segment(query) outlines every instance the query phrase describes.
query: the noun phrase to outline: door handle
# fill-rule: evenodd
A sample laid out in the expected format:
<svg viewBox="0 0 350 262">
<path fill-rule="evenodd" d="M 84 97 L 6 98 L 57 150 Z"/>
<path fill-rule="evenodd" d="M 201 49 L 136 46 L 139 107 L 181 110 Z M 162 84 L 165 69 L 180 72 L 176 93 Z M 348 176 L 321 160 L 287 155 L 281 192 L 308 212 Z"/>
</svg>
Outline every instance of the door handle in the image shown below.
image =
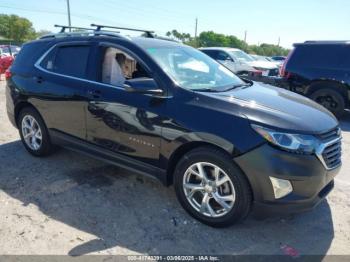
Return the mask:
<svg viewBox="0 0 350 262">
<path fill-rule="evenodd" d="M 42 83 L 44 79 L 42 79 L 44 78 L 40 76 L 37 76 L 33 77 L 36 82 L 40 84 L 41 83 Z"/>
<path fill-rule="evenodd" d="M 99 90 L 90 90 L 89 89 L 88 94 L 91 98 L 97 99 L 101 97 L 101 91 Z"/>
</svg>

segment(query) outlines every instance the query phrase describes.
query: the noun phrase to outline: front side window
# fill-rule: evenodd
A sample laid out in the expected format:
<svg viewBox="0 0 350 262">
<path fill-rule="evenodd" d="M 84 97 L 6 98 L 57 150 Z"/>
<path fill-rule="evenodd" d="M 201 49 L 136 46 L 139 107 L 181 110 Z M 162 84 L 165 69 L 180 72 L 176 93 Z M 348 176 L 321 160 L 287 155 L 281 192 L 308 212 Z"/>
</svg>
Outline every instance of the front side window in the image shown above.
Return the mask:
<svg viewBox="0 0 350 262">
<path fill-rule="evenodd" d="M 149 77 L 149 75 L 141 64 L 135 59 L 131 56 L 125 52 L 117 48 L 109 47 L 104 50 L 104 53 L 102 67 L 102 74 L 101 79 L 103 83 L 109 84 L 117 86 L 123 86 L 126 80 L 145 77 Z"/>
<path fill-rule="evenodd" d="M 187 89 L 196 90 L 208 89 L 218 91 L 223 90 L 238 85 L 244 84 L 244 82 L 225 67 L 221 65 L 203 53 L 193 48 L 185 46 L 173 46 L 171 47 L 164 47 L 148 48 L 147 52 L 172 79 L 180 86 Z"/>
<path fill-rule="evenodd" d="M 202 52 L 214 59 L 217 59 L 218 51 L 214 50 L 201 50 Z"/>
<path fill-rule="evenodd" d="M 225 52 L 221 51 L 220 51 L 217 56 L 217 60 L 224 61 L 231 60 L 230 56 Z"/>
<path fill-rule="evenodd" d="M 53 72 L 69 76 L 72 76 L 80 78 L 86 78 L 86 70 L 89 56 L 90 48 L 89 46 L 61 46 L 56 49 L 52 50 L 43 60 L 40 65 L 45 69 Z"/>
</svg>

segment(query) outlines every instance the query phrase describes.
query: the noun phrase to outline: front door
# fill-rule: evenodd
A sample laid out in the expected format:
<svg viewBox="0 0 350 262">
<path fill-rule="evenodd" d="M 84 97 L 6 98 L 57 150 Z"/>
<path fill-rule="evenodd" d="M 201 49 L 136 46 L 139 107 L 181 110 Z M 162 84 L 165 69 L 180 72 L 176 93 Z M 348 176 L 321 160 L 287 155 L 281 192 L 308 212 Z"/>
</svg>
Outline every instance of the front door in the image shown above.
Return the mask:
<svg viewBox="0 0 350 262">
<path fill-rule="evenodd" d="M 125 80 L 134 79 L 140 77 L 151 77 L 149 72 L 144 68 L 141 62 L 136 59 L 130 51 L 112 46 L 102 46 L 98 47 L 101 64 L 97 64 L 102 68 L 98 71 L 100 75 L 94 89 L 87 90 L 88 103 L 87 114 L 87 139 L 94 144 L 124 155 L 135 158 L 141 161 L 154 165 L 158 165 L 160 148 L 160 139 L 162 130 L 161 125 L 161 112 L 164 112 L 164 108 L 166 103 L 164 99 L 155 97 L 148 95 L 127 92 L 123 87 Z"/>
</svg>

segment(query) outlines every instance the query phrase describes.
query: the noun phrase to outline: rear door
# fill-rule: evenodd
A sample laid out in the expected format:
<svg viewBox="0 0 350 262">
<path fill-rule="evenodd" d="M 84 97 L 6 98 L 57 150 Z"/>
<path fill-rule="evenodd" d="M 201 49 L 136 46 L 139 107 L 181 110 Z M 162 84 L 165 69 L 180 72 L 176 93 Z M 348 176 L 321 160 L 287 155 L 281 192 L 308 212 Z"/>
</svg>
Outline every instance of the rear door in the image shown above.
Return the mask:
<svg viewBox="0 0 350 262">
<path fill-rule="evenodd" d="M 91 49 L 91 43 L 87 42 L 67 42 L 60 43 L 52 47 L 36 64 L 37 71 L 33 78 L 36 89 L 40 95 L 32 97 L 31 101 L 41 113 L 48 127 L 49 128 L 73 136 L 84 139 L 86 138 L 86 128 L 85 109 L 86 105 L 85 98 L 85 93 L 87 89 L 91 84 L 88 78 L 88 71 L 87 71 Z"/>
</svg>

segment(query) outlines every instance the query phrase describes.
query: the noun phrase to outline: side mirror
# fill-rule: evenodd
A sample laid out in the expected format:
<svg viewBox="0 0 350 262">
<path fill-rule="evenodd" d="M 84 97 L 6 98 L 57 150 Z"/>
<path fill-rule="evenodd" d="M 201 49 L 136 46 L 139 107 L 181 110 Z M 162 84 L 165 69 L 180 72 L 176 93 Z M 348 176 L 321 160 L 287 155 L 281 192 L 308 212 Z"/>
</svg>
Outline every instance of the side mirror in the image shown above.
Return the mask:
<svg viewBox="0 0 350 262">
<path fill-rule="evenodd" d="M 138 79 L 133 79 L 125 81 L 124 86 L 124 87 L 127 92 L 144 94 L 159 95 L 163 95 L 163 90 L 159 88 L 157 84 L 154 79 L 150 78 L 136 78 Z"/>
</svg>

